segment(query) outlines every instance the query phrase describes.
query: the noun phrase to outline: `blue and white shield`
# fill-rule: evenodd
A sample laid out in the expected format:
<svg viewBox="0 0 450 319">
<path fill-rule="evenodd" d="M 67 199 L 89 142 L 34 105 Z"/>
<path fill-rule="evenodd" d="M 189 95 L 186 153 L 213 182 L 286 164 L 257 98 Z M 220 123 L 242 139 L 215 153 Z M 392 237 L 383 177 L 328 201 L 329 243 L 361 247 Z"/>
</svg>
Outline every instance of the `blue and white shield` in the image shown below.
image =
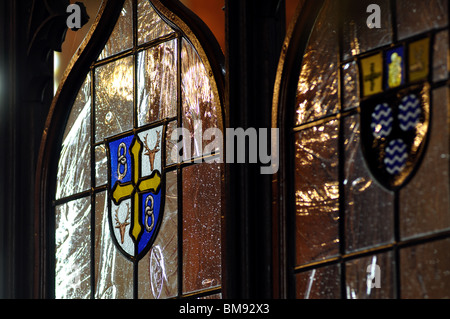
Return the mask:
<svg viewBox="0 0 450 319">
<path fill-rule="evenodd" d="M 430 122 L 429 86 L 425 85 L 396 91 L 377 97 L 369 99 L 361 103 L 361 135 L 363 152 L 369 168 L 373 176 L 387 189 L 394 190 L 404 186 L 412 177 L 420 164 L 423 155 L 427 140 Z"/>
<path fill-rule="evenodd" d="M 108 217 L 113 240 L 119 250 L 130 260 L 139 260 L 148 252 L 158 233 L 162 219 L 164 205 L 163 182 L 161 140 L 162 142 L 163 126 L 137 133 L 125 135 L 107 140 L 109 173 L 108 191 L 109 195 L 109 208 Z"/>
</svg>

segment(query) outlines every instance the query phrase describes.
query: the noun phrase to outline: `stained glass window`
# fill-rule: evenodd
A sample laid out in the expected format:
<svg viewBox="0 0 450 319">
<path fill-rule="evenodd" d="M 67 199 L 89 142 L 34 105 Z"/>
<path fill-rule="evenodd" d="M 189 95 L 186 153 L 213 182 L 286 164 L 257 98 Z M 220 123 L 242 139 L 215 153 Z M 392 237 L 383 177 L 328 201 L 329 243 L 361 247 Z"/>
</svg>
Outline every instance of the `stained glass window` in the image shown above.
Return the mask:
<svg viewBox="0 0 450 319">
<path fill-rule="evenodd" d="M 292 245 L 294 278 L 293 289 L 297 298 L 450 298 L 450 262 L 448 257 L 450 230 L 449 142 L 450 138 L 448 124 L 449 100 L 448 76 L 449 72 L 448 0 L 425 1 L 416 0 L 342 1 L 327 0 L 324 4 L 310 36 L 301 67 L 296 90 L 293 125 L 290 140 L 293 151 L 295 173 L 292 183 L 294 232 Z M 367 27 L 367 6 L 377 4 L 381 10 L 381 28 Z"/>
<path fill-rule="evenodd" d="M 146 299 L 221 296 L 221 238 L 223 166 L 212 161 L 221 154 L 217 152 L 205 154 L 194 137 L 194 129 L 223 128 L 219 93 L 213 74 L 186 33 L 161 13 L 150 0 L 126 0 L 119 18 L 111 35 L 99 57 L 92 65 L 72 107 L 65 131 L 57 171 L 57 181 L 54 205 L 55 223 L 55 298 L 139 298 Z M 192 132 L 192 152 L 183 153 L 182 162 L 176 157 L 178 138 L 172 140 L 172 133 L 179 126 Z M 198 160 L 207 157 L 209 162 Z"/>
</svg>

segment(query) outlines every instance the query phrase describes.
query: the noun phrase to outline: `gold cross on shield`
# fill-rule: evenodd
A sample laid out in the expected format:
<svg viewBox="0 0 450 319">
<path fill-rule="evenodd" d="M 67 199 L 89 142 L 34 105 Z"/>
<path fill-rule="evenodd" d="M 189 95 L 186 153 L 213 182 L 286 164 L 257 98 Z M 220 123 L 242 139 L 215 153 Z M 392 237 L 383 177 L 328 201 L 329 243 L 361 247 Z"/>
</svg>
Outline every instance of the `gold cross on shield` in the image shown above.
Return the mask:
<svg viewBox="0 0 450 319">
<path fill-rule="evenodd" d="M 160 173 L 157 171 L 150 177 L 143 179 L 139 176 L 141 169 L 141 162 L 140 160 L 143 146 L 136 135 L 131 144 L 131 158 L 133 163 L 132 170 L 132 175 L 131 182 L 124 183 L 116 182 L 112 190 L 112 197 L 115 204 L 118 205 L 125 199 L 131 198 L 134 203 L 132 236 L 135 242 L 137 241 L 142 230 L 139 221 L 139 192 L 150 192 L 148 191 L 156 192 L 160 185 L 161 181 Z"/>
</svg>

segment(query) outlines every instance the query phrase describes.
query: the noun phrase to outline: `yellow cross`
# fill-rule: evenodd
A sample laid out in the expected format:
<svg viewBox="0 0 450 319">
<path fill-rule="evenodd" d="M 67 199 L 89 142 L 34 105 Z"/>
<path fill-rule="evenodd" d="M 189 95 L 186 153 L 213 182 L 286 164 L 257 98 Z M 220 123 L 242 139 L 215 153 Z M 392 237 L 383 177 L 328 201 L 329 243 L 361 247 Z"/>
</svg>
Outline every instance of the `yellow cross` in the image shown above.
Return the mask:
<svg viewBox="0 0 450 319">
<path fill-rule="evenodd" d="M 114 203 L 118 205 L 124 200 L 130 198 L 134 201 L 134 211 L 133 216 L 134 220 L 132 232 L 135 241 L 137 241 L 142 230 L 139 221 L 139 192 L 147 192 L 151 191 L 156 192 L 160 185 L 161 181 L 161 177 L 159 172 L 146 179 L 140 179 L 139 175 L 141 170 L 140 159 L 142 151 L 142 144 L 136 136 L 131 144 L 131 158 L 133 162 L 132 171 L 132 177 L 131 182 L 124 183 L 116 182 L 112 190 L 112 195 Z"/>
</svg>

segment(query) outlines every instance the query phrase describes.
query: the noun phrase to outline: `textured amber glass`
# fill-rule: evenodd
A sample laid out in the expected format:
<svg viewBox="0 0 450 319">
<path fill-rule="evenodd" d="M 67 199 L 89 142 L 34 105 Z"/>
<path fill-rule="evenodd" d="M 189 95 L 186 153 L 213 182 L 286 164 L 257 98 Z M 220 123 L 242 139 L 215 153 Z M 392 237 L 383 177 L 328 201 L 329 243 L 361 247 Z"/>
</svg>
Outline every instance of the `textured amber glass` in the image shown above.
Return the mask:
<svg viewBox="0 0 450 319">
<path fill-rule="evenodd" d="M 96 86 L 95 97 L 95 105 L 96 141 L 101 142 L 106 138 L 124 132 L 133 128 L 133 84 L 134 80 L 133 71 L 133 57 L 130 56 L 125 58 L 118 60 L 97 68 L 95 74 L 95 82 Z"/>
<path fill-rule="evenodd" d="M 327 1 L 325 6 L 312 33 L 305 55 L 297 88 L 296 101 L 295 124 L 300 125 L 339 111 L 338 87 L 338 69 L 338 39 L 337 8 L 337 1 Z"/>
<path fill-rule="evenodd" d="M 221 275 L 221 205 L 222 165 L 205 163 L 185 168 L 182 173 L 183 183 L 183 292 L 187 293 L 219 286 L 222 282 Z"/>
<path fill-rule="evenodd" d="M 296 226 L 296 264 L 300 265 L 334 256 L 339 252 L 339 191 L 338 168 L 338 121 L 332 121 L 326 124 L 302 131 L 296 135 L 295 182 Z"/>
</svg>

